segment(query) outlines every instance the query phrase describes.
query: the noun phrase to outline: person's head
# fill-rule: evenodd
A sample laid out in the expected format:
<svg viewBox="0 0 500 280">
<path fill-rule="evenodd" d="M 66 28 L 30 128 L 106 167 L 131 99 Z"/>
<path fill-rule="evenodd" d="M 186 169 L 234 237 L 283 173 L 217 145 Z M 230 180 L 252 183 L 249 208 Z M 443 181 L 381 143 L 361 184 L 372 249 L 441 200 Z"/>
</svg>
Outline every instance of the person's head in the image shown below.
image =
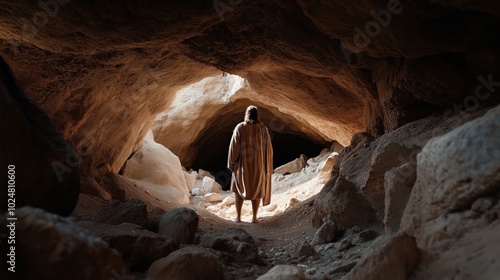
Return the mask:
<svg viewBox="0 0 500 280">
<path fill-rule="evenodd" d="M 259 116 L 257 107 L 256 107 L 252 105 L 246 109 L 244 121 L 250 123 L 258 123 L 259 121 Z"/>
</svg>

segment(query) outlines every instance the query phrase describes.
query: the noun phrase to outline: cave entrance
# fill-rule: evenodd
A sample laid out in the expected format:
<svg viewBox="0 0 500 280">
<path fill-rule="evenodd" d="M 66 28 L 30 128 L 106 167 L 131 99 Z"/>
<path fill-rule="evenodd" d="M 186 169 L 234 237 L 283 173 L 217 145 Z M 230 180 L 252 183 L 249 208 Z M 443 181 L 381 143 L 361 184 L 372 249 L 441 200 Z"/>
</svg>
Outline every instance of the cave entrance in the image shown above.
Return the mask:
<svg viewBox="0 0 500 280">
<path fill-rule="evenodd" d="M 199 152 L 193 163 L 192 168 L 196 170 L 203 169 L 208 171 L 214 176 L 216 180 L 223 188 L 223 190 L 229 190 L 230 186 L 231 172 L 227 167 L 228 150 L 232 134 L 232 130 L 228 131 L 220 132 L 220 135 L 204 142 L 199 149 Z M 311 140 L 299 135 L 287 134 L 276 131 L 270 130 L 274 155 L 273 162 L 273 169 L 291 161 L 303 154 L 310 158 L 318 155 L 324 148 L 329 148 L 325 145 L 319 144 Z M 267 127 L 269 125 L 264 122 Z"/>
</svg>

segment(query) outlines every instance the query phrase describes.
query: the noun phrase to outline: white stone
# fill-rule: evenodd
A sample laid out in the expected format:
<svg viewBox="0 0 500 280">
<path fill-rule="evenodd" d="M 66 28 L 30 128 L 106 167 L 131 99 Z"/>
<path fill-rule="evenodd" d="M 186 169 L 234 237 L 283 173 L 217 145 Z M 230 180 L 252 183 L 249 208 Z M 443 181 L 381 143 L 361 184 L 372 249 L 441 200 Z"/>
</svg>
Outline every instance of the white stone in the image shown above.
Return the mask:
<svg viewBox="0 0 500 280">
<path fill-rule="evenodd" d="M 213 178 L 205 176 L 203 179 L 201 189 L 204 193 L 207 193 L 218 192 L 222 190 L 222 188 Z"/>
<path fill-rule="evenodd" d="M 235 204 L 235 199 L 233 197 L 229 196 L 229 197 L 224 198 L 222 202 L 222 204 L 227 205 L 225 206 L 230 206 Z"/>
<path fill-rule="evenodd" d="M 273 203 L 270 204 L 264 207 L 264 210 L 267 212 L 272 212 L 276 210 L 277 206 L 277 204 Z"/>
<path fill-rule="evenodd" d="M 205 202 L 211 202 L 209 203 L 216 202 L 221 202 L 223 199 L 222 195 L 218 193 L 209 193 L 204 196 L 205 200 Z"/>
<path fill-rule="evenodd" d="M 206 194 L 199 188 L 193 188 L 191 191 L 192 195 L 197 196 L 203 196 Z"/>
</svg>

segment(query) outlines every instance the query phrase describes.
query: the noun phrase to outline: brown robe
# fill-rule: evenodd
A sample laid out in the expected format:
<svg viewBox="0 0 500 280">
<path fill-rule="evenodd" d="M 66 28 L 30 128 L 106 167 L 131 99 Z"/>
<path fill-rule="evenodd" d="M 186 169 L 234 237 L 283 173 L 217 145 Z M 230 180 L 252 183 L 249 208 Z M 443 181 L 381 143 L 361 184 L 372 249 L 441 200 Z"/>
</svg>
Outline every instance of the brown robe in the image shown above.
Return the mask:
<svg viewBox="0 0 500 280">
<path fill-rule="evenodd" d="M 246 200 L 253 200 L 263 198 L 263 205 L 269 205 L 271 198 L 271 175 L 273 171 L 273 153 L 271 140 L 267 127 L 260 123 L 252 124 L 253 123 L 242 122 L 234 129 L 229 149 L 228 162 L 228 167 L 233 173 L 231 183 L 231 190 L 239 195 Z"/>
</svg>

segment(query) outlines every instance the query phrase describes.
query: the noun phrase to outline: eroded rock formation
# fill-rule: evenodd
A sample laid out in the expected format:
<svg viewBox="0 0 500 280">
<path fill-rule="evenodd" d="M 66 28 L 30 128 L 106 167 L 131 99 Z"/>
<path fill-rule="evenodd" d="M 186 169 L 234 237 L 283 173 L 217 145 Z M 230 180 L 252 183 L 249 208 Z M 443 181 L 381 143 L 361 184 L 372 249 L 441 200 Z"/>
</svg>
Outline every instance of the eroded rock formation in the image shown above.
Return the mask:
<svg viewBox="0 0 500 280">
<path fill-rule="evenodd" d="M 369 1 L 354 5 L 347 1 L 292 1 L 285 4 L 279 1 L 238 1 L 224 5 L 214 5 L 213 1 L 152 2 L 147 5 L 133 2 L 99 3 L 80 1 L 49 1 L 38 4 L 26 0 L 4 3 L 1 11 L 0 52 L 13 67 L 28 95 L 42 107 L 76 149 L 84 174 L 103 174 L 110 171 L 117 172 L 131 153 L 137 149 L 157 114 L 167 109 L 176 91 L 209 76 L 219 75 L 223 71 L 243 77 L 262 100 L 284 112 L 301 112 L 311 128 L 322 129 L 345 145 L 354 131 L 367 130 L 374 135 L 382 134 L 443 107 L 457 103 L 466 108 L 499 102 L 491 93 L 496 87 L 495 81 L 499 75 L 499 57 L 495 39 L 499 34 L 498 5 L 493 1 L 463 4 L 457 1 Z"/>
</svg>

